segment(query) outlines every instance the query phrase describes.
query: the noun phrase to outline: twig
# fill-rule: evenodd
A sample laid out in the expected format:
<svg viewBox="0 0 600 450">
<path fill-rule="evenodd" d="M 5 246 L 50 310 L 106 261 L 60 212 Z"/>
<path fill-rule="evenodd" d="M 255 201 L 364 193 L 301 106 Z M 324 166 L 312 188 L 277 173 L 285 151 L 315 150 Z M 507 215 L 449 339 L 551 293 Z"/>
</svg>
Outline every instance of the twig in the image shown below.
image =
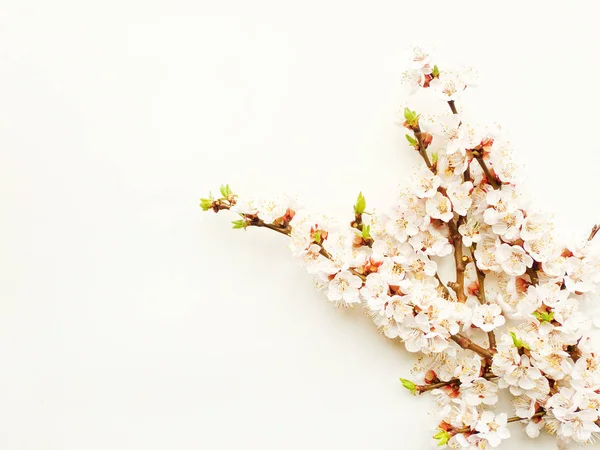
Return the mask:
<svg viewBox="0 0 600 450">
<path fill-rule="evenodd" d="M 487 166 L 482 156 L 476 156 L 475 158 L 481 167 L 488 181 L 492 186 L 494 189 L 498 189 L 499 185 Z"/>
<path fill-rule="evenodd" d="M 532 284 L 536 285 L 539 284 L 539 277 L 538 277 L 536 269 L 535 269 L 532 267 L 528 267 L 527 269 L 527 273 L 529 276 Z"/>
<path fill-rule="evenodd" d="M 416 385 L 415 387 L 418 393 L 421 393 L 454 384 L 458 385 L 462 384 L 459 378 L 453 378 L 449 380 L 431 384 L 421 385 Z M 490 373 L 487 373 L 481 376 L 488 380 L 494 380 L 500 377 Z"/>
<path fill-rule="evenodd" d="M 600 229 L 600 225 L 596 224 L 597 225 L 594 225 L 589 236 L 587 240 L 588 242 L 592 241 Z"/>
<path fill-rule="evenodd" d="M 487 302 L 485 291 L 485 273 L 477 266 L 477 262 L 475 256 L 476 245 L 474 242 L 470 248 L 470 249 L 478 281 L 479 288 L 478 289 L 478 297 L 480 304 L 485 305 Z M 489 349 L 496 349 L 496 339 L 493 329 L 487 333 L 489 342 Z"/>
<path fill-rule="evenodd" d="M 489 350 L 482 347 L 476 344 L 471 340 L 465 336 L 461 334 L 451 335 L 451 339 L 458 344 L 461 348 L 471 350 L 490 361 L 493 357 L 494 352 L 495 354 L 495 350 Z"/>
<path fill-rule="evenodd" d="M 437 279 L 445 294 L 446 298 L 450 298 L 450 292 L 448 288 L 443 282 L 439 276 L 439 275 L 436 271 L 435 278 Z"/>
<path fill-rule="evenodd" d="M 463 255 L 463 250 L 462 237 L 458 230 L 462 218 L 460 216 L 455 223 L 453 219 L 448 222 L 448 225 L 454 248 L 454 254 L 456 273 L 456 281 L 453 287 L 457 295 L 457 300 L 463 304 L 466 300 L 466 296 L 464 290 L 464 273 L 466 269 L 466 263 L 469 259 Z"/>
<path fill-rule="evenodd" d="M 418 145 L 418 149 L 420 154 L 424 160 L 428 168 L 433 171 L 433 167 L 431 163 L 427 153 L 426 148 L 422 140 L 422 137 L 420 127 L 417 125 L 416 129 L 414 130 L 414 134 L 417 140 Z"/>
</svg>

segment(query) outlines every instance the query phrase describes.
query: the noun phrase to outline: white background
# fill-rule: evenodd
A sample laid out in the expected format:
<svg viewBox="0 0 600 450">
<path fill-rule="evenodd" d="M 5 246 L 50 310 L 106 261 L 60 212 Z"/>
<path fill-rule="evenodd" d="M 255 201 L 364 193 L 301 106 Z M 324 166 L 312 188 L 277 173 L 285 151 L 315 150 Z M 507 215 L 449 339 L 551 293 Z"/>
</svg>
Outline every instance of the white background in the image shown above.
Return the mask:
<svg viewBox="0 0 600 450">
<path fill-rule="evenodd" d="M 255 196 L 281 192 L 297 194 L 309 207 L 349 217 L 356 194 L 362 189 L 370 205 L 385 205 L 418 162 L 394 121 L 406 98 L 400 85 L 402 49 L 408 44 L 433 44 L 444 59 L 471 62 L 481 70 L 481 88 L 464 99 L 463 107 L 482 120 L 497 120 L 510 132 L 520 161 L 528 168 L 525 186 L 541 209 L 555 214 L 560 233 L 583 237 L 600 217 L 598 197 L 600 146 L 595 140 L 600 100 L 596 2 L 569 2 L 568 7 L 540 1 L 469 2 L 453 1 L 201 1 L 133 0 L 86 1 L 2 0 L 0 12 L 0 446 L 3 450 L 188 449 L 283 449 L 350 450 L 425 449 L 435 424 L 428 414 L 430 399 L 410 397 L 397 380 L 408 376 L 414 360 L 400 347 L 383 338 L 360 312 L 338 311 L 314 291 L 309 278 L 287 252 L 284 239 L 265 230 L 231 231 L 228 218 L 200 212 L 198 198 L 228 182 L 237 193 Z M 515 440 L 501 448 L 553 448 L 552 440 L 529 441 L 514 424 Z"/>
</svg>

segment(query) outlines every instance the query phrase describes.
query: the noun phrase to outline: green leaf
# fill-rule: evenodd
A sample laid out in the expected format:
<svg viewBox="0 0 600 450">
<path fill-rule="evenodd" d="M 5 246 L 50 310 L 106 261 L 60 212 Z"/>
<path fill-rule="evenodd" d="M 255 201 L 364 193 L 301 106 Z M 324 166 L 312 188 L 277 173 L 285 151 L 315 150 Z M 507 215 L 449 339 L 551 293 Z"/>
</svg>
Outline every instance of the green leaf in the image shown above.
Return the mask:
<svg viewBox="0 0 600 450">
<path fill-rule="evenodd" d="M 321 238 L 321 230 L 317 230 L 313 233 L 313 237 L 314 241 L 318 244 L 321 244 L 322 239 Z"/>
<path fill-rule="evenodd" d="M 400 378 L 400 382 L 402 383 L 403 387 L 407 389 L 413 393 L 414 394 L 416 394 L 417 391 L 415 383 L 411 382 L 411 381 L 406 379 Z"/>
<path fill-rule="evenodd" d="M 418 125 L 418 121 L 419 117 L 417 113 L 416 112 L 411 110 L 407 107 L 405 107 L 404 112 L 404 116 L 408 125 L 413 128 L 416 128 Z"/>
<path fill-rule="evenodd" d="M 205 211 L 212 209 L 213 202 L 214 200 L 211 195 L 211 197 L 209 198 L 201 198 L 200 201 L 200 206 L 204 212 Z"/>
<path fill-rule="evenodd" d="M 222 185 L 220 188 L 221 196 L 222 194 L 223 198 L 229 198 L 232 194 L 232 192 L 229 186 L 230 185 Z"/>
<path fill-rule="evenodd" d="M 432 161 L 431 159 L 432 164 L 436 164 L 438 162 L 439 158 L 438 153 L 436 152 L 434 153 L 432 153 Z"/>
<path fill-rule="evenodd" d="M 357 199 L 354 209 L 355 214 L 358 215 L 362 214 L 365 210 L 366 206 L 366 200 L 362 194 L 362 192 L 360 192 Z"/>
<path fill-rule="evenodd" d="M 362 235 L 363 239 L 367 240 L 371 238 L 370 235 L 370 225 L 364 225 L 363 223 L 362 230 Z"/>
<path fill-rule="evenodd" d="M 512 339 L 514 345 L 518 348 L 524 348 L 529 350 L 530 348 L 527 344 L 522 341 L 521 339 L 517 338 L 516 334 L 513 332 L 511 332 L 509 333 Z"/>
<path fill-rule="evenodd" d="M 418 141 L 414 138 L 408 134 L 405 135 L 405 136 L 410 145 L 416 147 L 418 146 Z"/>
<path fill-rule="evenodd" d="M 449 432 L 444 430 L 440 430 L 438 433 L 433 436 L 433 440 L 434 439 L 438 441 L 437 446 L 443 446 L 447 444 L 451 436 Z"/>
<path fill-rule="evenodd" d="M 438 65 L 434 65 L 433 69 L 432 70 L 431 74 L 433 78 L 437 78 L 439 76 L 440 72 L 438 67 L 436 66 Z"/>
<path fill-rule="evenodd" d="M 554 318 L 554 313 L 553 311 L 549 312 L 537 312 L 537 311 L 532 314 L 541 322 L 551 322 Z"/>
<path fill-rule="evenodd" d="M 248 222 L 246 220 L 242 219 L 239 220 L 233 221 L 232 220 L 233 228 L 234 229 L 244 229 L 248 226 Z"/>
</svg>

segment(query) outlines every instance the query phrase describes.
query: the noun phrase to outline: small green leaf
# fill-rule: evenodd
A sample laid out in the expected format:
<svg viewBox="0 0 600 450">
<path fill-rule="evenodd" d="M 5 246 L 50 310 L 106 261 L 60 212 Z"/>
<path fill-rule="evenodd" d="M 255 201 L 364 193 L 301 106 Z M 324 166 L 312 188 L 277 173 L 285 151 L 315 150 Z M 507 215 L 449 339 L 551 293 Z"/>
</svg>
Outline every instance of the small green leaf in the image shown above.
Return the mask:
<svg viewBox="0 0 600 450">
<path fill-rule="evenodd" d="M 436 152 L 434 153 L 432 153 L 432 164 L 436 164 L 438 162 L 439 158 L 438 153 Z"/>
<path fill-rule="evenodd" d="M 230 185 L 222 185 L 220 188 L 221 196 L 222 194 L 223 198 L 228 199 L 232 194 L 232 192 L 229 186 Z"/>
<path fill-rule="evenodd" d="M 451 436 L 449 432 L 444 430 L 440 430 L 438 433 L 433 436 L 433 439 L 437 440 L 437 446 L 443 446 L 447 444 Z"/>
<path fill-rule="evenodd" d="M 362 194 L 362 192 L 360 192 L 357 199 L 354 209 L 355 214 L 358 215 L 362 214 L 365 210 L 366 206 L 366 200 Z"/>
<path fill-rule="evenodd" d="M 362 235 L 363 239 L 367 240 L 371 238 L 370 235 L 370 225 L 364 225 L 363 223 L 362 230 Z"/>
<path fill-rule="evenodd" d="M 512 339 L 514 345 L 518 348 L 524 348 L 529 350 L 530 348 L 527 344 L 522 341 L 521 339 L 517 338 L 516 334 L 513 332 L 511 332 L 509 333 Z"/>
<path fill-rule="evenodd" d="M 232 221 L 233 227 L 233 229 L 242 229 L 247 227 L 248 226 L 248 222 L 246 220 L 242 219 L 234 221 Z"/>
<path fill-rule="evenodd" d="M 200 206 L 204 212 L 205 211 L 212 209 L 213 202 L 214 200 L 211 195 L 211 197 L 209 198 L 201 198 L 200 201 Z"/>
<path fill-rule="evenodd" d="M 551 322 L 554 318 L 554 313 L 553 311 L 549 312 L 537 312 L 537 311 L 532 314 L 541 322 Z"/>
<path fill-rule="evenodd" d="M 406 120 L 406 121 L 410 128 L 416 128 L 418 125 L 418 121 L 419 117 L 417 113 L 416 112 L 411 110 L 407 107 L 405 107 L 404 112 L 404 116 Z"/>
<path fill-rule="evenodd" d="M 405 135 L 405 136 L 410 145 L 416 147 L 418 146 L 418 141 L 414 138 L 408 134 Z"/>
<path fill-rule="evenodd" d="M 409 380 L 402 378 L 400 378 L 400 382 L 402 383 L 403 387 L 407 389 L 413 393 L 414 394 L 416 394 L 417 391 L 415 383 L 414 383 Z"/>
<path fill-rule="evenodd" d="M 313 237 L 314 241 L 318 244 L 321 244 L 322 239 L 321 238 L 321 230 L 317 230 L 313 233 Z"/>
<path fill-rule="evenodd" d="M 438 67 L 436 66 L 438 65 L 434 65 L 433 69 L 432 70 L 431 74 L 433 78 L 437 78 L 439 76 L 440 72 Z"/>
</svg>

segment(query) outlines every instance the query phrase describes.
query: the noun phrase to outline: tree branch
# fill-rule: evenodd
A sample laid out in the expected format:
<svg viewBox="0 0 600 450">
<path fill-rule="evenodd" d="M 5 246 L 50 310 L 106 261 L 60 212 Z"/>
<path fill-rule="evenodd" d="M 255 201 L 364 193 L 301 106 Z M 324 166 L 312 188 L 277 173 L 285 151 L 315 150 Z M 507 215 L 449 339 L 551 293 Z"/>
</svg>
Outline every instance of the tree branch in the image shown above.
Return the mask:
<svg viewBox="0 0 600 450">
<path fill-rule="evenodd" d="M 415 385 L 416 390 L 420 394 L 432 390 L 454 384 L 458 385 L 462 384 L 459 378 L 453 378 L 450 380 L 431 384 L 421 385 Z M 488 380 L 494 380 L 500 377 L 490 373 L 487 373 L 481 376 Z"/>
<path fill-rule="evenodd" d="M 461 348 L 471 350 L 483 357 L 489 360 L 492 360 L 495 350 L 489 350 L 482 347 L 476 344 L 471 340 L 467 337 L 461 334 L 451 335 L 451 339 L 458 344 Z"/>
</svg>

